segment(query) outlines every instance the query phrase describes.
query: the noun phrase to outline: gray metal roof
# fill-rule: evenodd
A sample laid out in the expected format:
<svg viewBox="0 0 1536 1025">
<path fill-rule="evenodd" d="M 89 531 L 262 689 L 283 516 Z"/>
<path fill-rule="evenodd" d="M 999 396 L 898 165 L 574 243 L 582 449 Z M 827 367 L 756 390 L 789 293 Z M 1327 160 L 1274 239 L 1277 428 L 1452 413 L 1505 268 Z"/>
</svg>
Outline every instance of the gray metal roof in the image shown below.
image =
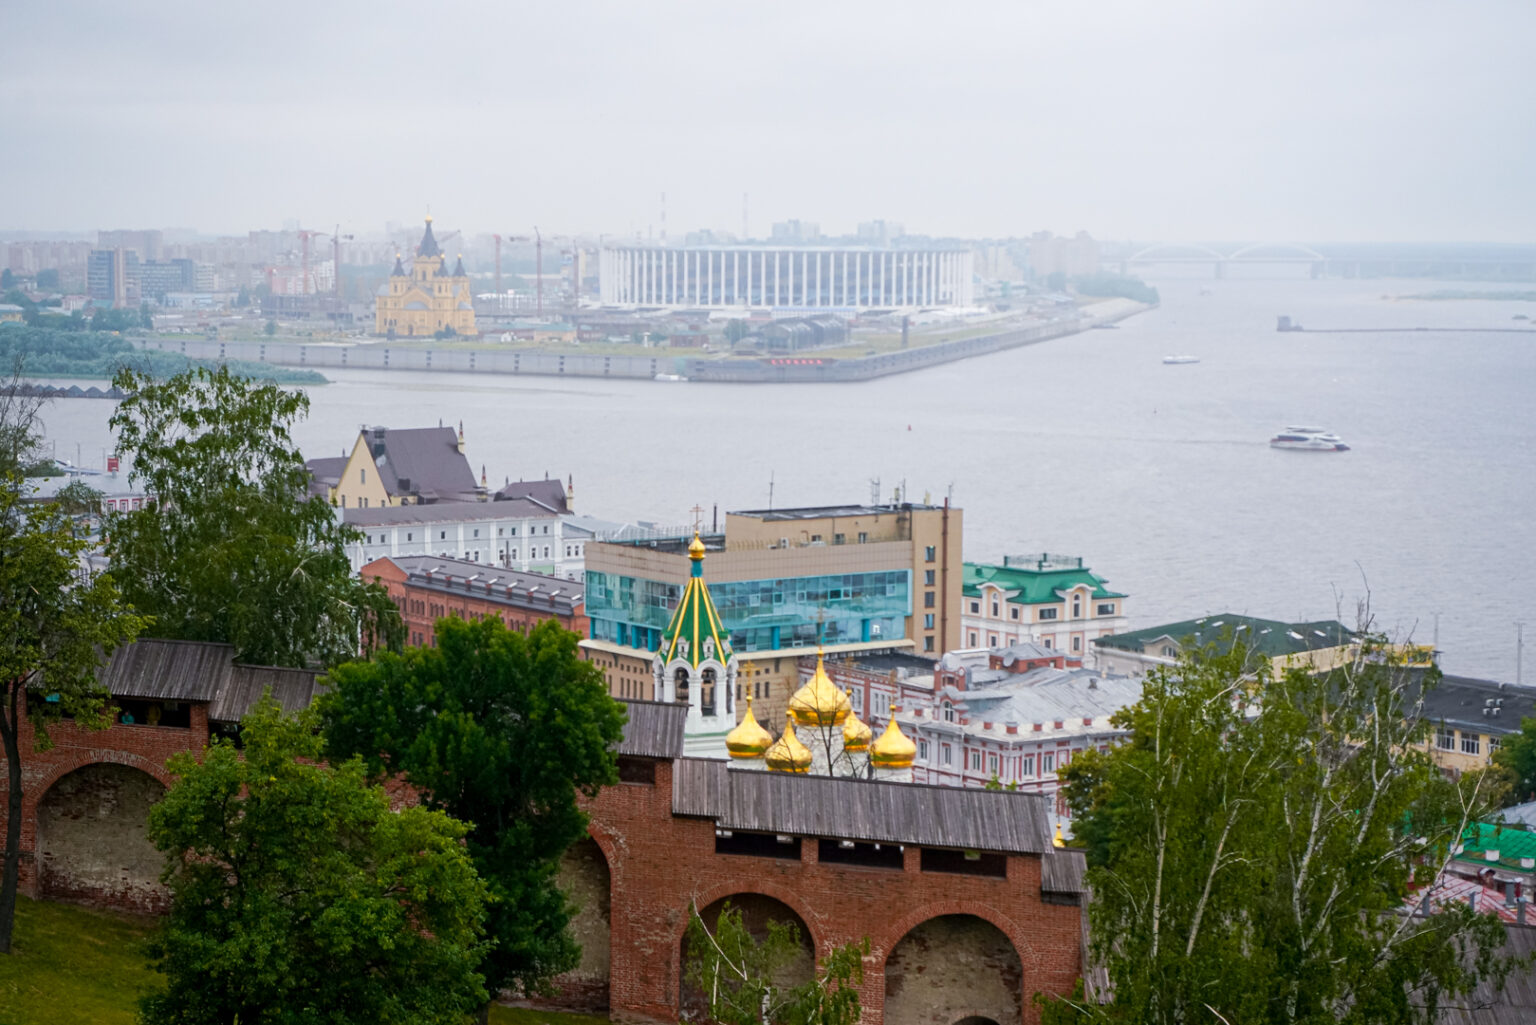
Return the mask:
<svg viewBox="0 0 1536 1025">
<path fill-rule="evenodd" d="M 1088 891 L 1085 883 L 1086 861 L 1085 854 L 1081 849 L 1053 849 L 1043 860 L 1041 892 L 1068 895 L 1081 895 Z"/>
<path fill-rule="evenodd" d="M 156 639 L 143 639 L 117 648 L 98 680 L 113 696 L 159 700 L 212 701 L 225 680 L 234 654 L 233 646 L 226 644 Z"/>
<path fill-rule="evenodd" d="M 1523 686 L 1482 679 L 1445 675 L 1435 688 L 1424 694 L 1422 716 L 1432 722 L 1468 727 L 1479 732 L 1498 735 L 1519 732 L 1522 718 L 1536 716 L 1536 687 Z"/>
<path fill-rule="evenodd" d="M 710 818 L 723 829 L 1003 852 L 1043 854 L 1052 851 L 1047 799 L 1038 795 L 805 775 L 800 776 L 730 768 L 724 761 L 681 759 L 674 763 L 673 810 L 674 814 Z"/>
<path fill-rule="evenodd" d="M 317 695 L 325 689 L 317 683 L 319 675 L 316 671 L 234 664 L 229 667 L 227 679 L 210 705 L 209 718 L 217 722 L 238 722 L 257 702 L 268 687 L 275 698 L 285 713 L 291 713 L 308 707 Z"/>
<path fill-rule="evenodd" d="M 503 605 L 543 612 L 553 611 L 573 616 L 584 602 L 584 581 L 573 581 L 550 575 L 521 571 L 465 560 L 433 555 L 411 556 L 383 556 L 407 574 L 409 586 L 424 588 L 438 592 L 472 596 Z"/>
<path fill-rule="evenodd" d="M 341 510 L 345 523 L 361 527 L 411 523 L 442 523 L 539 518 L 558 518 L 556 514 L 536 503 L 525 499 L 513 499 L 506 501 L 446 501 L 427 504 L 413 504 L 387 507 L 349 508 Z"/>
<path fill-rule="evenodd" d="M 519 500 L 529 501 L 551 512 L 558 513 L 569 513 L 566 490 L 564 484 L 557 479 L 509 482 L 495 493 L 494 500 L 500 502 Z"/>
<path fill-rule="evenodd" d="M 1435 1020 L 1442 1025 L 1529 1025 L 1536 1020 L 1536 970 L 1527 965 L 1511 973 L 1502 992 L 1496 995 L 1488 983 L 1480 983 L 1471 995 L 1461 998 L 1447 998 L 1440 1004 L 1440 1016 Z M 1536 953 L 1536 927 L 1507 925 L 1503 954 L 1528 957 Z"/>
<path fill-rule="evenodd" d="M 458 448 L 458 433 L 451 427 L 401 429 L 370 427 L 362 431 L 383 482 L 391 494 L 412 493 L 444 499 L 456 499 L 475 494 L 477 487 L 476 478 L 464 454 Z"/>
<path fill-rule="evenodd" d="M 687 704 L 631 700 L 622 700 L 628 715 L 617 751 L 621 755 L 666 759 L 680 758 L 683 749 L 684 729 L 688 708 Z"/>
</svg>

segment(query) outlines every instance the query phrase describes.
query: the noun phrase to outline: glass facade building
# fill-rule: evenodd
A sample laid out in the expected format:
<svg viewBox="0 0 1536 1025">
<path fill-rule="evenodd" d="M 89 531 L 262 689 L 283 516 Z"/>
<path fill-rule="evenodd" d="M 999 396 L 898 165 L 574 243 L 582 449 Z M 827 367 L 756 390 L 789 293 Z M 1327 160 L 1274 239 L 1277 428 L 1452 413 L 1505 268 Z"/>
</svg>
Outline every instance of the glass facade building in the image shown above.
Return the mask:
<svg viewBox="0 0 1536 1025">
<path fill-rule="evenodd" d="M 815 646 L 819 641 L 829 644 L 902 639 L 904 619 L 911 614 L 911 572 L 905 569 L 819 576 L 709 583 L 709 592 L 738 653 Z M 682 594 L 682 585 L 589 570 L 586 575 L 585 604 L 593 639 L 648 650 L 656 649 Z"/>
</svg>

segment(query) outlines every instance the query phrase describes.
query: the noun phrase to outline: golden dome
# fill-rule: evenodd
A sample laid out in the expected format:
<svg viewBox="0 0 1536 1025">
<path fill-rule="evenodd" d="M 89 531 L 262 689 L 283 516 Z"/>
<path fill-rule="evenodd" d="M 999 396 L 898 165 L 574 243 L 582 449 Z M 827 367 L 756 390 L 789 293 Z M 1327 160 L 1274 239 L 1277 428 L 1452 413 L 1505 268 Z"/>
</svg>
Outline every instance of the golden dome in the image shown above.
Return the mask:
<svg viewBox="0 0 1536 1025">
<path fill-rule="evenodd" d="M 850 714 L 843 728 L 844 751 L 854 753 L 864 752 L 868 749 L 872 735 L 871 728 L 854 714 Z"/>
<path fill-rule="evenodd" d="M 799 724 L 806 726 L 826 726 L 843 724 L 851 712 L 851 702 L 847 695 L 833 684 L 825 671 L 822 653 L 818 650 L 818 661 L 813 678 L 793 695 L 788 706 L 789 712 Z"/>
<path fill-rule="evenodd" d="M 773 743 L 772 735 L 759 724 L 754 715 L 751 706 L 751 695 L 746 697 L 747 709 L 741 722 L 727 734 L 725 741 L 728 752 L 732 758 L 761 758 Z"/>
<path fill-rule="evenodd" d="M 698 532 L 696 529 L 694 538 L 688 547 L 688 551 L 690 559 L 696 562 L 703 560 L 706 551 L 706 547 L 702 541 Z"/>
<path fill-rule="evenodd" d="M 793 716 L 787 714 L 785 731 L 781 737 L 768 748 L 765 756 L 768 770 L 773 771 L 806 774 L 812 763 L 813 757 L 811 751 L 799 740 L 795 733 Z"/>
<path fill-rule="evenodd" d="M 903 769 L 910 768 L 916 756 L 916 745 L 904 735 L 895 719 L 891 719 L 882 735 L 870 747 L 870 762 L 875 768 L 886 769 Z"/>
</svg>

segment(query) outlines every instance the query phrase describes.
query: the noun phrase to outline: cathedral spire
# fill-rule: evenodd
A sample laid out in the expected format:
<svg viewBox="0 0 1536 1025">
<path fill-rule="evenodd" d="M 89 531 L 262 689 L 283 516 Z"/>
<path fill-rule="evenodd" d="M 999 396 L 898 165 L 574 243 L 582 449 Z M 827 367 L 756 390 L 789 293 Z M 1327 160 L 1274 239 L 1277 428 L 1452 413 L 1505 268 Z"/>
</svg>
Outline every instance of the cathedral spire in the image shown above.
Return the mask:
<svg viewBox="0 0 1536 1025">
<path fill-rule="evenodd" d="M 456 264 L 452 273 L 453 277 L 458 278 L 468 276 L 464 267 L 461 252 L 457 258 Z"/>
<path fill-rule="evenodd" d="M 724 628 L 703 578 L 703 563 L 706 549 L 697 531 L 688 549 L 691 566 L 690 577 L 671 620 L 662 637 L 658 654 L 665 664 L 681 658 L 696 669 L 703 660 L 712 659 L 722 664 L 728 662 L 732 656 L 729 634 Z"/>
<path fill-rule="evenodd" d="M 442 256 L 442 251 L 433 234 L 432 227 L 432 219 L 429 214 L 425 220 L 425 230 L 417 250 L 417 255 L 423 257 Z"/>
</svg>

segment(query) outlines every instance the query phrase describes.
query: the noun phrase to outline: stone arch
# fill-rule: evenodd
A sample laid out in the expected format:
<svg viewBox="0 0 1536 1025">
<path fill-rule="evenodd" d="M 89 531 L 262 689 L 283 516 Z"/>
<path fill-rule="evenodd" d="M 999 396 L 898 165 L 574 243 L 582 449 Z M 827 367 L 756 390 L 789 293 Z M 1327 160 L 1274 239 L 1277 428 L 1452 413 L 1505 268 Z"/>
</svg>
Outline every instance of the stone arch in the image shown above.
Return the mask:
<svg viewBox="0 0 1536 1025">
<path fill-rule="evenodd" d="M 560 991 L 560 1006 L 603 1013 L 609 1008 L 612 880 L 609 860 L 602 846 L 593 835 L 574 843 L 561 858 L 556 882 L 576 909 L 567 928 L 582 948 L 578 967 L 557 977 L 553 983 Z"/>
<path fill-rule="evenodd" d="M 112 764 L 137 769 L 151 776 L 167 789 L 174 783 L 174 778 L 163 762 L 150 759 L 130 752 L 110 749 L 76 749 L 72 751 L 55 747 L 53 751 L 52 765 L 47 773 L 31 791 L 44 796 L 63 777 L 80 769 L 95 764 Z"/>
<path fill-rule="evenodd" d="M 817 945 L 810 925 L 791 903 L 765 893 L 726 888 L 728 892 L 699 905 L 701 919 L 712 929 L 725 905 L 729 903 L 732 909 L 741 911 L 744 924 L 752 935 L 759 940 L 766 936 L 768 921 L 786 922 L 795 926 L 800 934 L 800 952 L 781 971 L 775 982 L 783 986 L 797 985 L 810 980 L 815 970 Z M 686 923 L 678 941 L 679 958 L 678 963 L 679 993 L 678 1008 L 680 1020 L 707 1020 L 707 1004 L 702 993 L 687 982 Z"/>
<path fill-rule="evenodd" d="M 117 760 L 98 759 L 60 775 L 38 801 L 36 835 L 38 893 L 43 897 L 109 905 L 135 911 L 158 912 L 169 907 L 169 891 L 158 881 L 165 860 L 147 836 L 149 809 L 164 796 L 166 785 L 146 769 Z"/>
<path fill-rule="evenodd" d="M 978 1020 L 1004 1025 L 1021 1025 L 1025 1011 L 1023 959 L 1006 931 L 985 917 L 963 912 L 929 916 L 908 929 L 888 950 L 882 969 L 885 990 L 883 1019 L 886 1025 L 929 1025 L 934 1022 L 977 1024 Z"/>
</svg>

